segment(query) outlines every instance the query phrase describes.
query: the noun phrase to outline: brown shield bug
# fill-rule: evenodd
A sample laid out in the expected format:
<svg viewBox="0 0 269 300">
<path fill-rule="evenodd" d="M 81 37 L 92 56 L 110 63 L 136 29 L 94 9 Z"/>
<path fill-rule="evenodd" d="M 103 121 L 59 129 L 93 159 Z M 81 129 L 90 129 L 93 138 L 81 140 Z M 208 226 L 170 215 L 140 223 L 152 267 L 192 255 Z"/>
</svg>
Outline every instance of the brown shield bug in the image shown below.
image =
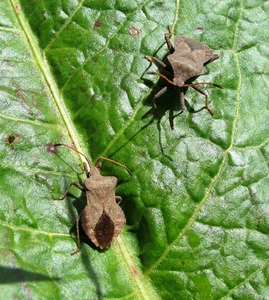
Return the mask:
<svg viewBox="0 0 269 300">
<path fill-rule="evenodd" d="M 79 230 L 79 221 L 81 220 L 82 227 L 85 233 L 97 247 L 102 249 L 107 248 L 113 243 L 121 231 L 126 221 L 124 214 L 117 202 L 121 202 L 121 197 L 115 195 L 115 189 L 117 182 L 117 178 L 114 176 L 102 176 L 100 173 L 101 164 L 100 159 L 106 160 L 114 163 L 126 169 L 131 175 L 131 173 L 127 167 L 113 160 L 106 158 L 100 156 L 94 167 L 88 158 L 82 153 L 74 148 L 65 144 L 51 144 L 51 148 L 55 152 L 57 146 L 64 146 L 69 148 L 82 155 L 86 160 L 87 164 L 84 162 L 84 170 L 87 177 L 84 182 L 84 187 L 75 182 L 71 183 L 65 193 L 60 197 L 53 199 L 56 200 L 63 200 L 66 196 L 72 184 L 82 191 L 86 192 L 87 202 L 86 206 L 76 220 L 76 227 L 78 243 L 77 249 L 72 254 L 78 253 L 81 248 Z"/>
<path fill-rule="evenodd" d="M 170 125 L 172 130 L 174 128 L 173 119 L 177 116 L 182 113 L 185 108 L 184 95 L 187 87 L 191 87 L 205 96 L 205 107 L 213 116 L 214 112 L 208 105 L 208 97 L 205 91 L 198 86 L 201 84 L 207 84 L 222 88 L 221 86 L 210 82 L 201 82 L 193 83 L 192 81 L 200 75 L 204 74 L 204 70 L 203 67 L 219 58 L 219 55 L 213 53 L 213 50 L 206 45 L 192 38 L 185 36 L 176 36 L 174 39 L 174 47 L 172 44 L 170 38 L 172 34 L 171 26 L 168 26 L 169 33 L 165 33 L 165 40 L 170 53 L 167 57 L 170 66 L 165 64 L 164 62 L 154 57 L 144 56 L 149 62 L 153 62 L 158 66 L 164 69 L 172 79 L 170 79 L 161 73 L 155 72 L 147 72 L 147 74 L 155 74 L 164 79 L 171 85 L 179 89 L 179 98 L 181 111 L 170 119 Z M 169 86 L 165 86 L 153 97 L 153 111 L 148 114 L 147 117 L 153 115 L 157 108 L 155 100 L 164 94 L 167 90 Z"/>
</svg>

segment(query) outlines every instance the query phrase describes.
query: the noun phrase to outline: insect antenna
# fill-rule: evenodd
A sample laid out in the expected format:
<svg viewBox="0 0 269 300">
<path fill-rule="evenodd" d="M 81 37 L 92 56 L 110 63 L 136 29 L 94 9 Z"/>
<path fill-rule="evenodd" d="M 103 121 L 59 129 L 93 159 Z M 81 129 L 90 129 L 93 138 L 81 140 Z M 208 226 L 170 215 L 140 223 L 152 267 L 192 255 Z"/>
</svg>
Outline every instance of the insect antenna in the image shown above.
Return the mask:
<svg viewBox="0 0 269 300">
<path fill-rule="evenodd" d="M 132 175 L 132 172 L 124 165 L 114 160 L 100 156 L 97 161 L 97 164 L 99 160 L 102 159 L 113 163 L 123 168 L 131 175 Z"/>
<path fill-rule="evenodd" d="M 91 162 L 87 156 L 78 150 L 73 147 L 66 144 L 60 143 L 58 144 L 57 144 L 52 145 L 56 147 L 59 146 L 64 146 L 82 155 L 86 160 L 90 168 L 92 166 Z M 97 165 L 101 158 L 102 159 L 111 162 L 123 168 L 131 175 L 132 175 L 132 172 L 124 165 L 118 162 L 111 159 L 100 156 L 97 161 L 96 163 Z"/>
<path fill-rule="evenodd" d="M 73 147 L 66 144 L 60 143 L 58 144 L 54 144 L 55 147 L 60 146 L 64 146 L 82 155 L 86 160 L 90 168 L 92 165 L 92 164 L 88 157 L 84 154 L 78 150 Z"/>
</svg>

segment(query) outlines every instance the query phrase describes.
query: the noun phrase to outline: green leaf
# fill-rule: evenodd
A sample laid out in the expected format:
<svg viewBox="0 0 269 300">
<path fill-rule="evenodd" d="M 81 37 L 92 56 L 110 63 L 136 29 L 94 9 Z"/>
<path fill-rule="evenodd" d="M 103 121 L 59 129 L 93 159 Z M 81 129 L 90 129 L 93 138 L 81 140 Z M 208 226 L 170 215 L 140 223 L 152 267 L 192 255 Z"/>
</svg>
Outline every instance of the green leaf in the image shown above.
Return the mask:
<svg viewBox="0 0 269 300">
<path fill-rule="evenodd" d="M 268 171 L 269 149 L 269 110 L 267 90 L 269 83 L 268 17 L 269 6 L 267 1 L 123 1 L 102 1 L 2 0 L 0 4 L 1 74 L 0 97 L 1 154 L 0 175 L 1 196 L 0 207 L 1 260 L 0 271 L 1 294 L 3 298 L 32 299 L 263 299 L 268 299 L 269 263 L 269 180 Z M 49 152 L 47 145 L 53 142 L 72 144 L 95 162 L 99 156 L 105 156 L 126 165 L 134 173 L 131 177 L 124 169 L 107 162 L 103 163 L 102 174 L 117 176 L 119 180 L 115 193 L 123 198 L 120 204 L 126 217 L 126 225 L 117 239 L 108 250 L 98 250 L 81 231 L 82 247 L 78 254 L 70 255 L 76 248 L 75 220 L 86 205 L 85 194 L 73 187 L 64 201 L 52 200 L 63 194 L 71 182 L 82 182 L 85 178 L 80 166 L 81 160 L 77 154 L 61 146 L 57 155 Z M 209 96 L 209 104 L 215 112 L 214 118 L 204 108 L 204 96 L 190 89 L 186 94 L 186 110 L 174 120 L 176 129 L 170 130 L 169 115 L 179 112 L 178 93 L 171 89 L 156 101 L 158 109 L 153 117 L 143 118 L 152 108 L 152 98 L 166 83 L 145 72 L 158 70 L 142 57 L 148 55 L 163 59 L 168 52 L 164 39 L 168 23 L 172 26 L 175 35 L 187 35 L 208 45 L 221 57 L 206 67 L 206 74 L 197 80 L 219 83 L 224 89 L 203 86 Z"/>
</svg>

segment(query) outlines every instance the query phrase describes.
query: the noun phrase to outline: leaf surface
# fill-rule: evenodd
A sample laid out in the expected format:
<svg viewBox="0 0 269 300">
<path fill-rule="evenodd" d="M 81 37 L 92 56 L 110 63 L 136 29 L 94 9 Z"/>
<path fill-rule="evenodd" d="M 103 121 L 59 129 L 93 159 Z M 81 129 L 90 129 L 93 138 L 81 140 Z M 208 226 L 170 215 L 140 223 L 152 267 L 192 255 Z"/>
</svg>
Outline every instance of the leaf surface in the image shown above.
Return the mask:
<svg viewBox="0 0 269 300">
<path fill-rule="evenodd" d="M 269 154 L 268 69 L 269 9 L 267 1 L 207 1 L 203 2 L 155 1 L 102 1 L 2 0 L 0 4 L 1 75 L 0 96 L 0 153 L 1 157 L 0 172 L 1 201 L 0 206 L 1 261 L 0 272 L 3 298 L 34 299 L 263 299 L 268 298 L 269 209 L 268 200 L 269 188 L 268 165 Z M 81 158 L 67 148 L 61 147 L 57 155 L 49 152 L 47 145 L 53 142 L 72 144 L 95 162 L 99 156 L 105 156 L 126 165 L 134 175 L 128 175 L 126 171 L 108 162 L 102 164 L 102 175 L 118 176 L 116 192 L 124 200 L 120 203 L 126 218 L 126 226 L 109 250 L 97 250 L 81 231 L 82 249 L 77 255 L 69 256 L 76 248 L 75 220 L 86 205 L 85 194 L 73 187 L 64 202 L 52 200 L 63 194 L 71 182 L 82 182 L 85 178 L 80 166 Z M 205 67 L 206 73 L 197 80 L 220 84 L 224 89 L 203 86 L 209 96 L 209 104 L 215 112 L 214 118 L 204 108 L 204 97 L 190 88 L 186 94 L 186 110 L 175 119 L 175 130 L 170 130 L 169 117 L 179 112 L 178 93 L 172 88 L 156 101 L 158 109 L 153 117 L 143 118 L 152 108 L 152 97 L 165 85 L 164 81 L 145 73 L 158 70 L 142 56 L 155 56 L 162 60 L 168 52 L 164 39 L 168 23 L 172 26 L 175 35 L 189 36 L 209 45 L 220 58 Z"/>
</svg>

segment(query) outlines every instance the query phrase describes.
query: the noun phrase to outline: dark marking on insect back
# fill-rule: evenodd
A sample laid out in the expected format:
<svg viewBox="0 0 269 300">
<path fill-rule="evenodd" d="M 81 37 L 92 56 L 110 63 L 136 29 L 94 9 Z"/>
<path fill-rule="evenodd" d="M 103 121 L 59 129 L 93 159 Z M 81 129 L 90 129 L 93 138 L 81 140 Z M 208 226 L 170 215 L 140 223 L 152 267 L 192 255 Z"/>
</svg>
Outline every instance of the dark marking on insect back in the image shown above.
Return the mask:
<svg viewBox="0 0 269 300">
<path fill-rule="evenodd" d="M 103 211 L 103 213 L 95 227 L 95 232 L 96 238 L 100 246 L 100 248 L 108 248 L 111 244 L 114 234 L 115 227 L 114 224 L 111 219 L 106 212 Z"/>
</svg>

